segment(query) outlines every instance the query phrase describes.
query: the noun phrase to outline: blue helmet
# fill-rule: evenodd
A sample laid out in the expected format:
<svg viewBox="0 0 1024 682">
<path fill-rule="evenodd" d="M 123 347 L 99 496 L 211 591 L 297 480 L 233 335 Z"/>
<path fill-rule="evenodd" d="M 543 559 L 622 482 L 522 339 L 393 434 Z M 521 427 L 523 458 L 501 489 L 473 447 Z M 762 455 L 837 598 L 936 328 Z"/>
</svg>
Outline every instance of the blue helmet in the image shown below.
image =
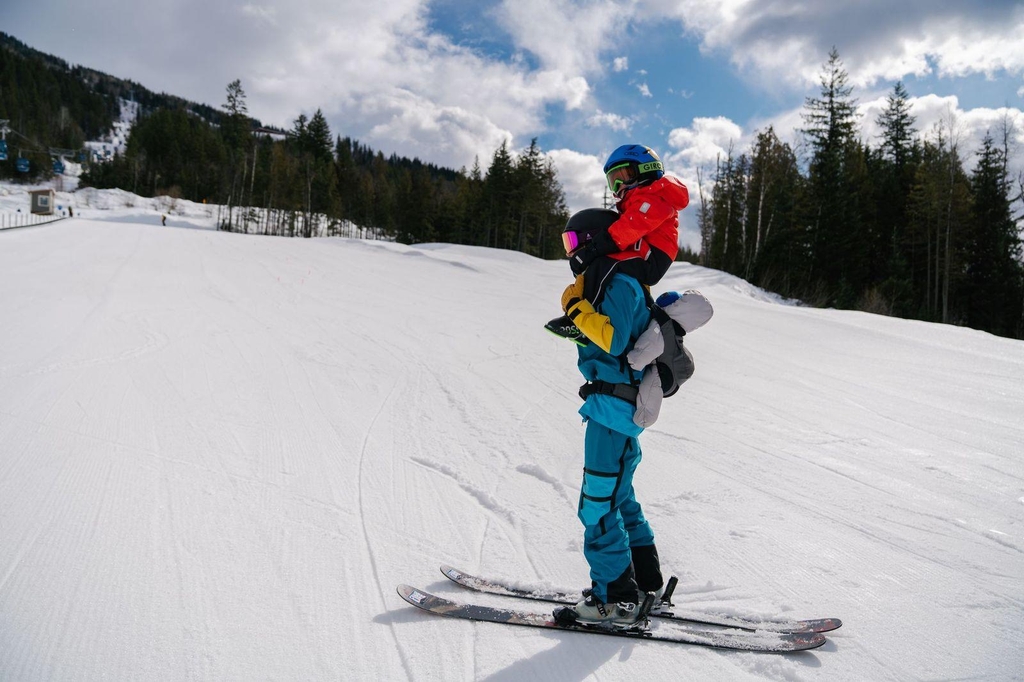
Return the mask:
<svg viewBox="0 0 1024 682">
<path fill-rule="evenodd" d="M 621 199 L 628 190 L 654 182 L 664 176 L 664 167 L 657 154 L 650 148 L 643 145 L 633 144 L 628 144 L 619 147 L 610 155 L 604 166 L 604 171 L 609 189 L 617 199 Z"/>
</svg>

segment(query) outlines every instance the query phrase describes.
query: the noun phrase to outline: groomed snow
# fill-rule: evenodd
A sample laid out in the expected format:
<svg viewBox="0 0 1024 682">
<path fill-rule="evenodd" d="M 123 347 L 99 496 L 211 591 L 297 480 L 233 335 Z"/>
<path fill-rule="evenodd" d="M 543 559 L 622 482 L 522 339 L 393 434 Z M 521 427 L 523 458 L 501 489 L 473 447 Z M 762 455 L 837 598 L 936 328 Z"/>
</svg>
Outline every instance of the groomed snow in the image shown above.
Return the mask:
<svg viewBox="0 0 1024 682">
<path fill-rule="evenodd" d="M 154 209 L 93 211 L 80 192 L 74 220 L 0 233 L 0 680 L 830 680 L 1024 680 L 1024 343 L 964 329 L 857 313 L 786 306 L 748 284 L 718 272 L 678 263 L 658 290 L 699 288 L 716 307 L 712 322 L 688 338 L 698 371 L 644 437 L 636 488 L 656 531 L 664 564 L 682 579 L 678 596 L 689 605 L 738 614 L 841 617 L 846 625 L 819 651 L 787 656 L 720 651 L 446 620 L 420 613 L 400 600 L 394 586 L 405 582 L 460 600 L 515 604 L 459 590 L 437 572 L 439 563 L 526 583 L 579 589 L 588 583 L 575 510 L 583 458 L 574 346 L 542 331 L 570 277 L 566 265 L 502 251 L 442 245 L 416 247 L 341 239 L 285 239 L 161 227 Z M 211 224 L 201 214 L 178 228 Z"/>
</svg>

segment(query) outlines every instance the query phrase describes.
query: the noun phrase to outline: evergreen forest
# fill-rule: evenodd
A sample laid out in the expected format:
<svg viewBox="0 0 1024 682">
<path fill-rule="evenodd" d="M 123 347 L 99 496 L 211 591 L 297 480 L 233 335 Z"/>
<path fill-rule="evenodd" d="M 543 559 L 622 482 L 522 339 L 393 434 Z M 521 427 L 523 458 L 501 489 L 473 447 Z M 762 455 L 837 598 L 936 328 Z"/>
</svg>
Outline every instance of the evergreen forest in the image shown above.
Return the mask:
<svg viewBox="0 0 1024 682">
<path fill-rule="evenodd" d="M 925 135 L 917 130 L 905 86 L 896 83 L 877 122 L 883 132 L 880 143 L 874 147 L 861 140 L 852 88 L 835 48 L 822 68 L 820 96 L 807 98 L 803 112 L 805 160 L 770 127 L 757 133 L 750 149 L 738 154 L 732 149 L 709 171 L 700 172 L 698 186 L 690 191 L 701 234 L 701 263 L 741 276 L 765 289 L 812 304 L 969 326 L 1005 336 L 1024 339 L 1024 276 L 1020 231 L 1024 192 L 1024 176 L 1011 174 L 1009 163 L 1017 131 L 1013 121 L 1005 117 L 999 129 L 989 131 L 979 150 L 963 149 L 961 129 L 952 113 Z M 964 160 L 973 150 L 976 161 L 968 169 Z"/>
<path fill-rule="evenodd" d="M 807 303 L 968 326 L 1009 337 L 1024 338 L 1024 269 L 1020 233 L 1024 180 L 1009 170 L 1016 130 L 1011 119 L 989 132 L 980 149 L 963 149 L 961 130 L 952 114 L 932 130 L 918 131 L 906 88 L 897 82 L 877 123 L 883 132 L 876 145 L 863 141 L 852 87 L 837 51 L 833 49 L 822 69 L 820 94 L 805 101 L 799 149 L 783 141 L 771 127 L 757 132 L 748 150 L 729 149 L 712 168 L 699 168 L 690 206 L 702 234 L 699 253 L 681 249 L 680 257 L 735 274 L 766 289 Z M 287 131 L 271 134 L 249 115 L 241 81 L 230 82 L 220 109 L 187 101 L 44 55 L 0 33 L 0 114 L 22 139 L 10 141 L 36 153 L 29 179 L 48 173 L 48 148 L 76 149 L 110 129 L 120 98 L 132 97 L 144 112 L 132 128 L 125 154 L 89 166 L 81 178 L 83 185 L 120 188 L 145 196 L 164 195 L 218 205 L 221 230 L 301 237 L 352 233 L 354 226 L 402 243 L 445 242 L 519 250 L 545 259 L 563 257 L 559 234 L 569 214 L 556 170 L 535 141 L 517 153 L 503 143 L 484 164 L 456 170 L 377 151 L 329 128 L 322 111 L 298 117 Z M 16 177 L 12 158 L 0 163 L 0 177 Z"/>
</svg>

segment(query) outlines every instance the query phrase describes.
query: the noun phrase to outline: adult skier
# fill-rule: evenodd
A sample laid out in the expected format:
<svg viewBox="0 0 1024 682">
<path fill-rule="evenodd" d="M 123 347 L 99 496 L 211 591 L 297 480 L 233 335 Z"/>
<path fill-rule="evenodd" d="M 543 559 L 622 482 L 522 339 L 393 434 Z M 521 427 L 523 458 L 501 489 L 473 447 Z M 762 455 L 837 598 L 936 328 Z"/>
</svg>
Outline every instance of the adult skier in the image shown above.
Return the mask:
<svg viewBox="0 0 1024 682">
<path fill-rule="evenodd" d="M 664 585 L 653 532 L 634 493 L 633 476 L 642 455 L 638 437 L 643 430 L 633 422 L 635 404 L 599 387 L 639 384 L 643 374 L 624 361 L 625 355 L 652 320 L 643 286 L 632 276 L 613 270 L 603 285 L 603 295 L 596 305 L 585 299 L 583 277 L 579 277 L 562 293 L 562 308 L 592 343 L 578 346 L 578 368 L 588 383 L 580 391 L 586 400 L 579 411 L 586 424 L 583 479 L 578 514 L 584 526 L 584 554 L 589 564 L 592 586 L 574 608 L 578 622 L 607 624 L 623 628 L 637 621 L 639 591 L 658 591 Z M 565 230 L 575 232 L 581 221 L 588 223 L 587 210 L 570 218 Z M 575 236 L 585 239 L 592 236 L 586 228 Z"/>
</svg>

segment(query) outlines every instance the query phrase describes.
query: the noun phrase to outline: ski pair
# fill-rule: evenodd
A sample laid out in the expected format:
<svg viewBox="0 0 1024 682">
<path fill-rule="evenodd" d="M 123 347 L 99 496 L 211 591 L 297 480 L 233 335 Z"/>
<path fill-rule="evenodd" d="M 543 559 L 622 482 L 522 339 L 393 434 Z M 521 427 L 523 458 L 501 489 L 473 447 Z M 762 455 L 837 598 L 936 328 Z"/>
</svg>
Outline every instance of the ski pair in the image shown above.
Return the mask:
<svg viewBox="0 0 1024 682">
<path fill-rule="evenodd" d="M 749 618 L 690 609 L 685 610 L 669 603 L 668 607 L 657 605 L 651 613 L 652 617 L 699 625 L 707 625 L 751 631 L 764 631 L 784 633 L 821 633 L 838 629 L 842 624 L 841 620 L 834 618 L 799 620 L 776 620 Z M 544 589 L 531 589 L 514 585 L 502 580 L 480 578 L 443 564 L 439 570 L 449 579 L 463 587 L 485 593 L 560 604 L 574 604 L 579 598 L 574 594 Z"/>
<path fill-rule="evenodd" d="M 464 619 L 649 640 L 689 644 L 717 648 L 769 652 L 791 652 L 817 648 L 826 642 L 823 632 L 833 630 L 843 625 L 838 619 L 792 620 L 762 620 L 696 611 L 651 613 L 655 620 L 648 629 L 644 624 L 622 630 L 573 622 L 571 609 L 555 609 L 561 618 L 550 614 L 457 603 L 402 584 L 397 591 L 409 603 L 429 613 Z M 572 605 L 576 600 L 573 595 L 547 590 L 526 589 L 503 581 L 478 578 L 448 566 L 441 566 L 442 574 L 465 588 L 489 594 Z M 651 604 L 645 604 L 641 609 L 646 611 Z"/>
<path fill-rule="evenodd" d="M 663 621 L 648 629 L 637 627 L 619 629 L 560 622 L 550 614 L 498 608 L 482 605 L 457 603 L 407 585 L 399 585 L 397 591 L 406 602 L 429 613 L 474 621 L 489 622 L 544 629 L 606 635 L 633 639 L 685 644 L 716 648 L 768 652 L 793 652 L 816 648 L 826 643 L 824 635 L 816 633 L 739 632 L 726 630 L 690 628 L 670 621 Z"/>
</svg>

